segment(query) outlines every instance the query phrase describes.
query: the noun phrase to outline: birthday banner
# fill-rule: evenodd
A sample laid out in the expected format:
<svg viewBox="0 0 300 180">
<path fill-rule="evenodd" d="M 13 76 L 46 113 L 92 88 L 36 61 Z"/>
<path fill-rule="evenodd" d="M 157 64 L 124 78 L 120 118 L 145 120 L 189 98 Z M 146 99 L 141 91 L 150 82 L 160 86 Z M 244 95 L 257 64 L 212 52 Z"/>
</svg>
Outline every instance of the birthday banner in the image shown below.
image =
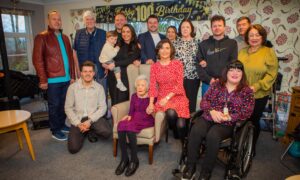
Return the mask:
<svg viewBox="0 0 300 180">
<path fill-rule="evenodd" d="M 185 18 L 187 18 L 193 21 L 207 20 L 211 12 L 211 4 L 206 1 L 208 0 L 176 0 L 172 1 L 152 2 L 146 3 L 126 4 L 121 5 L 105 6 L 96 6 L 95 10 L 97 15 L 97 23 L 114 23 L 114 15 L 119 12 L 123 12 L 126 16 L 128 21 L 133 22 L 145 22 L 150 14 L 154 14 L 158 16 L 160 20 L 175 20 L 180 21 Z"/>
</svg>

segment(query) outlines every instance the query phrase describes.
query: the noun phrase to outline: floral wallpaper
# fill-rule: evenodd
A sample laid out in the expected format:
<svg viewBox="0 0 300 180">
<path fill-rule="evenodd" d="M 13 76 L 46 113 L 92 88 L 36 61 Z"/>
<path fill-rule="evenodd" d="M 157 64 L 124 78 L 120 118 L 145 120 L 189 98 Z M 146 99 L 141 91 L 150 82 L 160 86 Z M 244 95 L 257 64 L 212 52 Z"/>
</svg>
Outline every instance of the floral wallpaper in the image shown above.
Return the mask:
<svg viewBox="0 0 300 180">
<path fill-rule="evenodd" d="M 300 80 L 299 78 L 300 64 L 300 16 L 300 0 L 226 0 L 224 1 L 212 1 L 212 15 L 219 14 L 223 15 L 226 20 L 226 32 L 229 37 L 233 38 L 238 35 L 235 24 L 237 19 L 241 16 L 249 16 L 253 24 L 262 24 L 268 33 L 268 38 L 272 43 L 278 57 L 285 57 L 289 60 L 279 63 L 280 67 L 279 72 L 283 73 L 283 78 L 280 92 L 292 92 L 291 87 L 296 86 Z M 209 21 L 201 21 L 193 23 L 197 28 L 197 37 L 202 40 L 207 38 L 211 33 Z"/>
<path fill-rule="evenodd" d="M 262 24 L 268 33 L 268 38 L 272 43 L 278 57 L 285 57 L 289 60 L 280 63 L 280 67 L 279 72 L 283 74 L 283 77 L 280 91 L 283 92 L 291 93 L 293 86 L 300 85 L 299 73 L 300 71 L 300 24 L 300 0 L 227 0 L 219 1 L 211 0 L 211 7 L 212 15 L 219 14 L 224 16 L 226 20 L 226 34 L 231 38 L 237 37 L 238 33 L 236 30 L 236 20 L 241 16 L 248 16 L 254 24 Z M 196 37 L 202 40 L 207 39 L 211 34 L 210 25 L 210 21 L 193 21 L 196 31 Z M 83 27 L 82 18 L 82 14 L 85 9 L 81 9 L 79 10 L 71 10 L 71 14 L 74 30 L 78 29 Z M 144 32 L 147 30 L 145 23 L 133 23 L 137 33 Z M 110 30 L 114 29 L 114 24 L 98 24 L 97 26 L 106 30 Z M 165 28 L 159 27 L 160 31 L 163 32 Z M 172 24 L 178 27 L 179 22 Z"/>
</svg>

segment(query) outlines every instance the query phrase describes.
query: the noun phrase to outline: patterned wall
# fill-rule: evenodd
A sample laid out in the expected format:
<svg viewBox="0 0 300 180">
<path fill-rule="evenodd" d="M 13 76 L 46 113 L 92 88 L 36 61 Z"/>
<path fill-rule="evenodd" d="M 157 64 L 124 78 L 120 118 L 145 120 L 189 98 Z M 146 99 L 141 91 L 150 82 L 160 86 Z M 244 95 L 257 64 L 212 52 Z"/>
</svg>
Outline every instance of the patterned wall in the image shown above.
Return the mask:
<svg viewBox="0 0 300 180">
<path fill-rule="evenodd" d="M 225 1 L 212 3 L 212 15 L 217 14 L 225 15 L 227 25 L 226 32 L 232 38 L 238 35 L 235 26 L 237 18 L 241 16 L 249 16 L 252 22 L 255 23 L 262 24 L 266 29 L 268 33 L 268 38 L 273 44 L 278 57 L 285 57 L 289 59 L 284 62 L 280 62 L 280 71 L 283 75 L 283 79 L 281 89 L 280 91 L 291 92 L 291 87 L 296 86 L 300 78 L 298 80 L 300 68 L 300 19 L 300 0 L 229 0 Z M 203 21 L 194 23 L 197 28 L 197 36 L 202 40 L 207 38 L 211 33 L 209 21 Z"/>
<path fill-rule="evenodd" d="M 227 25 L 226 32 L 229 37 L 234 38 L 238 34 L 235 26 L 237 18 L 241 16 L 249 16 L 252 22 L 255 23 L 262 24 L 266 29 L 268 33 L 268 38 L 273 44 L 278 57 L 286 57 L 289 59 L 284 62 L 280 62 L 280 71 L 283 75 L 283 78 L 281 88 L 281 92 L 291 92 L 291 87 L 296 86 L 300 78 L 298 80 L 300 68 L 300 16 L 300 0 L 231 0 L 215 1 L 213 0 L 211 5 L 212 15 L 219 14 L 225 16 Z M 193 24 L 196 26 L 197 36 L 200 40 L 206 39 L 211 34 L 210 25 L 210 21 L 194 21 Z M 84 9 L 79 10 L 71 10 L 71 14 L 74 30 L 83 27 L 82 18 L 82 13 Z M 135 27 L 137 32 L 142 32 L 146 31 L 146 24 L 138 24 Z M 99 27 L 108 30 L 114 29 L 114 24 L 98 24 Z"/>
</svg>

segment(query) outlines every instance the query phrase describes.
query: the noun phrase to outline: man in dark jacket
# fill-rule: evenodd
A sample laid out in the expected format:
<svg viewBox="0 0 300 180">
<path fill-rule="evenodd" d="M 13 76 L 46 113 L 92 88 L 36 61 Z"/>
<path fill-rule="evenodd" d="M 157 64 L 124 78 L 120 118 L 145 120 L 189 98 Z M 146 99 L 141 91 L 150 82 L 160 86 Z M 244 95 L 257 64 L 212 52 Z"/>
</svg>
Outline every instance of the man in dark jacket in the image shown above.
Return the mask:
<svg viewBox="0 0 300 180">
<path fill-rule="evenodd" d="M 48 96 L 49 116 L 50 129 L 52 133 L 52 138 L 62 141 L 67 140 L 67 136 L 63 132 L 68 133 L 70 128 L 66 126 L 65 123 L 66 116 L 64 110 L 64 106 L 66 95 L 67 90 L 70 83 L 74 81 L 75 77 L 73 57 L 72 56 L 72 51 L 69 39 L 66 35 L 62 34 L 61 25 L 62 27 L 61 17 L 58 11 L 52 11 L 48 13 L 48 29 L 42 32 L 36 36 L 34 41 L 33 58 L 33 64 L 35 68 L 40 81 L 40 88 L 47 91 Z"/>
<path fill-rule="evenodd" d="M 157 16 L 155 15 L 150 15 L 147 19 L 147 25 L 148 31 L 139 35 L 138 37 L 139 43 L 141 47 L 141 62 L 144 64 L 152 64 L 156 62 L 156 57 L 155 48 L 159 41 L 166 38 L 166 37 L 158 32 L 159 21 Z"/>
<path fill-rule="evenodd" d="M 216 81 L 221 75 L 223 70 L 230 61 L 237 59 L 237 54 L 238 50 L 236 41 L 228 38 L 225 34 L 225 18 L 222 16 L 216 15 L 211 18 L 211 27 L 213 35 L 209 37 L 209 39 L 202 41 L 199 46 L 198 56 L 200 64 L 198 71 L 199 77 L 202 82 L 202 96 L 204 95 L 208 88 L 210 84 Z"/>
<path fill-rule="evenodd" d="M 96 66 L 96 81 L 101 84 L 104 88 L 106 93 L 107 88 L 105 75 L 104 70 L 104 69 L 99 61 L 99 57 L 106 40 L 106 32 L 103 30 L 96 27 L 96 15 L 92 11 L 88 10 L 83 13 L 83 19 L 85 26 L 85 28 L 79 29 L 76 33 L 74 42 L 73 47 L 73 54 L 75 62 L 79 64 L 76 66 L 77 70 L 77 75 L 79 79 L 80 75 L 79 72 L 80 74 L 79 68 L 83 63 L 84 61 L 89 60 L 93 62 Z"/>
</svg>

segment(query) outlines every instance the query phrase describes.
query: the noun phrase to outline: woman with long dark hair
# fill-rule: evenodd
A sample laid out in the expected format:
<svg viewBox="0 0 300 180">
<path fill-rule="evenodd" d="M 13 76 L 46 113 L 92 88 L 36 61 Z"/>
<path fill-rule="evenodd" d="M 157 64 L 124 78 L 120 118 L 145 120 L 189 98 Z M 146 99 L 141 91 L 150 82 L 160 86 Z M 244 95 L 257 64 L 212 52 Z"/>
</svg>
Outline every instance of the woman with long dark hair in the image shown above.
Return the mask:
<svg viewBox="0 0 300 180">
<path fill-rule="evenodd" d="M 134 28 L 129 24 L 125 24 L 122 28 L 121 35 L 122 33 L 122 38 L 120 42 L 120 49 L 118 53 L 115 57 L 114 60 L 116 62 L 109 65 L 103 65 L 107 69 L 113 69 L 113 67 L 118 66 L 121 68 L 121 79 L 124 84 L 127 87 L 125 88 L 129 89 L 128 79 L 127 72 L 127 66 L 135 61 L 140 58 L 140 50 L 138 46 L 137 37 Z M 114 105 L 121 102 L 127 101 L 129 98 L 129 94 L 128 90 L 127 91 L 120 91 L 117 87 L 116 89 L 116 84 L 117 82 L 113 71 L 109 71 L 108 74 L 108 82 L 109 92 L 111 97 L 111 101 L 112 105 Z"/>
<path fill-rule="evenodd" d="M 200 107 L 203 113 L 199 118 L 195 120 L 188 139 L 188 143 L 187 166 L 183 173 L 183 179 L 191 179 L 195 172 L 197 159 L 199 152 L 199 148 L 205 137 L 206 141 L 206 153 L 202 165 L 202 169 L 200 174 L 200 178 L 205 180 L 210 178 L 217 156 L 219 148 L 219 145 L 221 141 L 230 137 L 233 131 L 233 128 L 237 120 L 245 120 L 249 118 L 252 113 L 254 106 L 254 101 L 253 92 L 248 85 L 244 70 L 243 64 L 239 61 L 233 61 L 226 67 L 219 81 L 217 81 L 211 85 L 201 101 Z"/>
</svg>

